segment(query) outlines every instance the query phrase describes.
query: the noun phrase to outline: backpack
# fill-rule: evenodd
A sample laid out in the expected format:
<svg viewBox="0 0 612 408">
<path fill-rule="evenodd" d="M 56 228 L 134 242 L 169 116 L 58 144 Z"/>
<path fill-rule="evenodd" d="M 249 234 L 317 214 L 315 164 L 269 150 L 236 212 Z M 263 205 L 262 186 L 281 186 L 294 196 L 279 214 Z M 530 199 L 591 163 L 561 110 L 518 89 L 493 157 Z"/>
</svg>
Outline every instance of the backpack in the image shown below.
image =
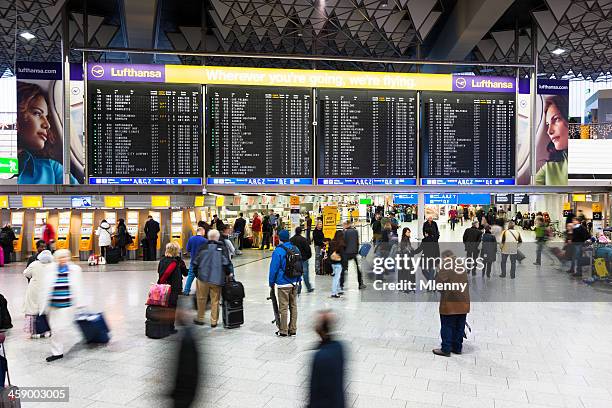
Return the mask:
<svg viewBox="0 0 612 408">
<path fill-rule="evenodd" d="M 8 304 L 6 298 L 0 294 L 0 330 L 5 330 L 9 329 L 13 327 L 11 318 L 10 314 L 8 310 Z"/>
<path fill-rule="evenodd" d="M 277 246 L 282 249 L 286 252 L 285 257 L 285 269 L 284 274 L 286 278 L 291 280 L 302 277 L 303 273 L 302 257 L 301 257 L 300 253 L 293 250 L 284 246 L 284 245 Z"/>
</svg>

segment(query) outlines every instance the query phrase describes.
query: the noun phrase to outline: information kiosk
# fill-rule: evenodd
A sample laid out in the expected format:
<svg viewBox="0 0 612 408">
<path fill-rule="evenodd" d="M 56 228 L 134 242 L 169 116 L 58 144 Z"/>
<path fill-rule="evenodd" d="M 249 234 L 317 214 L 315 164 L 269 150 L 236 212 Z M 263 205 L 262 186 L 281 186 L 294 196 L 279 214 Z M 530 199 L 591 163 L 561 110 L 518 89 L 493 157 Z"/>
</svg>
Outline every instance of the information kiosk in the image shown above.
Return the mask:
<svg viewBox="0 0 612 408">
<path fill-rule="evenodd" d="M 21 261 L 21 253 L 23 246 L 23 233 L 24 211 L 19 211 L 17 212 L 11 212 L 11 225 L 14 231 L 15 235 L 17 239 L 13 242 L 15 255 L 15 261 Z"/>
<path fill-rule="evenodd" d="M 156 248 L 158 253 L 156 258 L 159 258 L 159 250 L 161 247 L 161 243 L 163 236 L 163 227 L 162 222 L 161 211 L 149 211 L 149 214 L 153 219 L 159 223 L 160 233 L 159 231 Z"/>
<path fill-rule="evenodd" d="M 182 250 L 184 248 L 183 241 L 184 241 L 183 232 L 183 211 L 172 211 L 171 216 L 171 242 L 176 242 Z"/>
<path fill-rule="evenodd" d="M 89 257 L 93 250 L 93 230 L 94 212 L 82 212 L 81 217 L 81 224 L 79 240 L 79 259 L 82 261 L 87 261 Z"/>
<path fill-rule="evenodd" d="M 44 223 L 48 221 L 48 211 L 43 212 L 35 212 L 35 220 L 33 237 L 31 246 L 31 250 L 36 253 L 36 242 L 43 238 Z"/>
<path fill-rule="evenodd" d="M 139 211 L 127 211 L 127 217 L 126 224 L 127 230 L 133 240 L 131 244 L 126 246 L 127 251 L 128 259 L 133 260 L 137 259 L 137 252 L 139 248 Z"/>
<path fill-rule="evenodd" d="M 70 249 L 70 240 L 71 218 L 71 211 L 60 211 L 58 215 L 58 227 L 57 236 L 56 249 Z"/>
</svg>

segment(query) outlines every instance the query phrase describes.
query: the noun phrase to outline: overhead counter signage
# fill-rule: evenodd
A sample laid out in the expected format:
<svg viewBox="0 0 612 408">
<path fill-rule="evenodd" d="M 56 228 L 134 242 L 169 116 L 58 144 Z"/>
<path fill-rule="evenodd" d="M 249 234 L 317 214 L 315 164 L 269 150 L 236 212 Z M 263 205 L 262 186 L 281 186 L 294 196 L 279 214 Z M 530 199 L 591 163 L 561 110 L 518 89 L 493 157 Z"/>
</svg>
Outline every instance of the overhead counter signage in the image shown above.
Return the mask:
<svg viewBox="0 0 612 408">
<path fill-rule="evenodd" d="M 414 193 L 410 193 L 412 194 L 393 194 L 393 204 L 397 204 L 408 205 L 418 204 L 418 194 Z"/>
<path fill-rule="evenodd" d="M 428 74 L 346 71 L 260 68 L 227 67 L 213 66 L 191 66 L 175 65 L 95 63 L 88 66 L 87 77 L 88 81 L 150 82 L 210 84 L 227 85 L 243 85 L 300 87 L 378 89 L 409 90 L 429 90 L 452 91 L 452 76 L 448 74 Z"/>
<path fill-rule="evenodd" d="M 452 87 L 452 91 L 459 92 L 502 92 L 515 93 L 517 88 L 516 85 L 516 79 L 511 77 L 490 77 L 482 76 L 460 75 L 453 75 Z"/>
</svg>

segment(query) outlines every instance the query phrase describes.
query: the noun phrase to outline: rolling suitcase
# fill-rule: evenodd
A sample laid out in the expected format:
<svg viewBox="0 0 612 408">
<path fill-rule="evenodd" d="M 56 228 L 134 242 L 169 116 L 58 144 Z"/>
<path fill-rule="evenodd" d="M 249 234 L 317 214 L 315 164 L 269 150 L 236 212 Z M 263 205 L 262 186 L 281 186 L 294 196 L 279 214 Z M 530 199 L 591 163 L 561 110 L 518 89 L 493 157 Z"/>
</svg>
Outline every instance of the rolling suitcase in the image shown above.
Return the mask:
<svg viewBox="0 0 612 408">
<path fill-rule="evenodd" d="M 155 321 L 147 319 L 145 323 L 145 335 L 150 338 L 155 339 L 159 339 L 164 338 L 170 335 L 170 330 L 171 326 L 167 322 Z"/>
<path fill-rule="evenodd" d="M 222 305 L 222 312 L 223 324 L 225 328 L 231 329 L 240 327 L 244 323 L 243 304 L 243 300 L 241 299 L 230 301 L 224 299 Z"/>
<path fill-rule="evenodd" d="M 76 321 L 82 332 L 87 343 L 92 343 L 105 344 L 110 340 L 109 329 L 103 317 L 102 313 L 93 313 L 89 314 L 82 314 L 77 316 Z"/>
<path fill-rule="evenodd" d="M 106 252 L 106 264 L 118 264 L 121 259 L 121 248 L 119 247 L 115 247 L 113 248 L 109 248 Z"/>
<path fill-rule="evenodd" d="M 10 376 L 8 366 L 8 360 L 7 360 L 4 342 L 5 338 L 3 334 L 0 334 L 0 349 L 3 351 L 0 355 L 0 408 L 21 408 L 21 401 L 17 397 L 19 392 L 19 388 L 11 384 Z M 6 380 L 8 380 L 8 385 L 5 387 Z"/>
</svg>

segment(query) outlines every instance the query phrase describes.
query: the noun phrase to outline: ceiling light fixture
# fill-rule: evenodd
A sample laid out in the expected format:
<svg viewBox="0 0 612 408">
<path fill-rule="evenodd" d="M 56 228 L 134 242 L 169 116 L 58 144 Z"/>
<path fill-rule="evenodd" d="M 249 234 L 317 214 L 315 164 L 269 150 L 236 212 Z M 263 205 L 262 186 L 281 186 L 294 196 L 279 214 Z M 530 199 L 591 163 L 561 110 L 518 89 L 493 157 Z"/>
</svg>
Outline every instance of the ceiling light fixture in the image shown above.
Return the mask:
<svg viewBox="0 0 612 408">
<path fill-rule="evenodd" d="M 382 0 L 381 3 L 381 7 L 387 7 L 388 5 L 388 0 Z"/>
<path fill-rule="evenodd" d="M 558 56 L 564 54 L 567 50 L 561 48 L 557 48 L 552 51 L 551 50 L 552 54 L 553 54 Z"/>
<path fill-rule="evenodd" d="M 29 41 L 36 38 L 36 36 L 28 31 L 25 31 L 19 34 L 19 35 L 26 40 Z"/>
</svg>

